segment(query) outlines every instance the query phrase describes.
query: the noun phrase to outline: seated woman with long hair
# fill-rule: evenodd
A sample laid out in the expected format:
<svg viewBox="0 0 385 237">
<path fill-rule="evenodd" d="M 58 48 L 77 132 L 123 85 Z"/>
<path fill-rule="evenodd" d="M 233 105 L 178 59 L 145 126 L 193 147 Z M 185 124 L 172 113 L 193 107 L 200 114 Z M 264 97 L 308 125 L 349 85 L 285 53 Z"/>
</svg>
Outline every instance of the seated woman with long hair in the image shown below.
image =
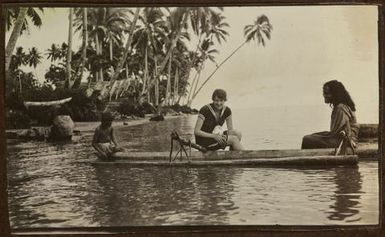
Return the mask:
<svg viewBox="0 0 385 237">
<path fill-rule="evenodd" d="M 332 80 L 324 84 L 323 89 L 323 94 L 325 103 L 329 104 L 332 108 L 330 131 L 316 133 L 304 136 L 302 142 L 302 149 L 332 148 L 337 148 L 343 139 L 348 139 L 351 149 L 355 150 L 356 148 L 359 126 L 357 122 L 355 112 L 356 110 L 355 105 L 349 94 L 342 83 L 336 80 Z"/>
</svg>

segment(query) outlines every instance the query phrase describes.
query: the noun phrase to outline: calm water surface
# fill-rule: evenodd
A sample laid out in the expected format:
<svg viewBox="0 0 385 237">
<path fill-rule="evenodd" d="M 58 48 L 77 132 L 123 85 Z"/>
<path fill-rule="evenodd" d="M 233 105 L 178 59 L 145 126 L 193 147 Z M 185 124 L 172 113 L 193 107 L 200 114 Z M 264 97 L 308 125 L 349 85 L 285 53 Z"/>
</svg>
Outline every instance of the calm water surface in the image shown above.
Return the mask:
<svg viewBox="0 0 385 237">
<path fill-rule="evenodd" d="M 13 228 L 149 225 L 263 224 L 300 225 L 313 225 L 378 224 L 378 162 L 360 162 L 358 167 L 338 167 L 323 169 L 212 167 L 197 168 L 169 167 L 125 167 L 98 165 L 90 164 L 96 159 L 90 145 L 92 133 L 85 133 L 80 141 L 72 144 L 49 144 L 42 142 L 24 142 L 8 140 L 8 166 L 10 222 Z M 303 122 L 307 119 L 297 115 L 286 116 L 284 122 L 272 119 L 287 111 L 266 109 L 254 122 L 241 111 L 234 115 L 236 126 L 243 131 L 244 144 L 249 149 L 269 149 L 298 148 L 303 134 L 327 128 L 327 122 L 320 122 L 317 128 Z M 117 124 L 117 137 L 126 149 L 136 151 L 166 151 L 169 146 L 169 132 L 177 126 L 183 135 L 190 138 L 196 117 L 189 116 L 161 122 L 128 127 Z"/>
</svg>

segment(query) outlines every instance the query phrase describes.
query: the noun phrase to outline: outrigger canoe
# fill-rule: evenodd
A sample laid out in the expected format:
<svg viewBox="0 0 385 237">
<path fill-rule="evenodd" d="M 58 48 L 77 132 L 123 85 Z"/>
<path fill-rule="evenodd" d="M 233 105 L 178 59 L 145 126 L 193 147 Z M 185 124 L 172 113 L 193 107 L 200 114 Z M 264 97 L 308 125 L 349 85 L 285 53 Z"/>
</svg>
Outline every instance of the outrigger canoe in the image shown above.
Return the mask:
<svg viewBox="0 0 385 237">
<path fill-rule="evenodd" d="M 112 164 L 136 166 L 297 166 L 301 167 L 318 166 L 356 166 L 359 160 L 378 159 L 378 145 L 374 143 L 361 144 L 357 150 L 355 155 L 334 155 L 335 149 L 279 150 L 260 150 L 238 151 L 211 151 L 207 152 L 193 151 L 187 151 L 188 156 L 181 156 L 171 157 L 169 152 L 118 152 L 113 155 L 113 161 L 98 161 L 93 164 Z"/>
</svg>

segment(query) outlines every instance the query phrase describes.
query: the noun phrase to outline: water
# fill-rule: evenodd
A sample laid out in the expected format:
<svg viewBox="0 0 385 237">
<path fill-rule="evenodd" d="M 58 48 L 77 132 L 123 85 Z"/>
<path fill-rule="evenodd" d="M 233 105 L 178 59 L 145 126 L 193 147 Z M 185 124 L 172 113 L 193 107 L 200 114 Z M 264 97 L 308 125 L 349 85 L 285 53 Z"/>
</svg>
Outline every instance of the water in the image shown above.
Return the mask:
<svg viewBox="0 0 385 237">
<path fill-rule="evenodd" d="M 9 208 L 12 228 L 59 227 L 135 226 L 140 225 L 210 225 L 214 224 L 251 225 L 328 225 L 377 224 L 379 215 L 378 170 L 378 162 L 368 161 L 360 162 L 358 167 L 337 167 L 325 169 L 217 167 L 191 168 L 183 167 L 125 167 L 94 165 L 90 162 L 95 160 L 91 143 L 92 133 L 85 133 L 80 141 L 73 144 L 49 144 L 42 142 L 23 142 L 8 140 Z M 250 118 L 249 111 L 234 111 L 234 125 L 243 132 L 243 144 L 250 149 L 271 149 L 298 148 L 303 134 L 328 128 L 328 116 L 318 111 L 311 111 L 307 117 L 292 107 L 289 114 L 287 107 L 279 110 L 268 108 L 252 112 L 255 118 Z M 196 115 L 129 127 L 117 123 L 117 138 L 127 150 L 140 151 L 166 151 L 169 146 L 169 132 L 177 127 L 184 136 L 191 137 Z M 320 114 L 317 127 L 309 121 L 309 116 L 316 116 Z"/>
</svg>

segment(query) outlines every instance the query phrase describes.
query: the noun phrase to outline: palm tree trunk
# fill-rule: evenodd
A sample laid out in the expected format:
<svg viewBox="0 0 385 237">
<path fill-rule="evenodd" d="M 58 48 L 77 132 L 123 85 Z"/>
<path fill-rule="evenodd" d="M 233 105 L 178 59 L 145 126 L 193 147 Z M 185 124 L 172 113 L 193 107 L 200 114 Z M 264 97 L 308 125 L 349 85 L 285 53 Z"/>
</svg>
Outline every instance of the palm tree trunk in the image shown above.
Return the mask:
<svg viewBox="0 0 385 237">
<path fill-rule="evenodd" d="M 82 56 L 82 60 L 80 72 L 80 77 L 76 79 L 72 88 L 79 88 L 83 75 L 83 74 L 85 67 L 86 61 L 87 45 L 88 41 L 87 16 L 87 8 L 83 8 L 83 41 Z"/>
<path fill-rule="evenodd" d="M 174 94 L 172 104 L 174 105 L 176 101 L 177 97 L 179 93 L 178 91 L 179 83 L 179 77 L 178 68 L 177 68 L 175 73 L 174 84 L 174 88 L 173 92 Z"/>
<path fill-rule="evenodd" d="M 182 96 L 183 95 L 179 95 L 177 102 L 177 104 L 181 104 L 180 103 Z"/>
<path fill-rule="evenodd" d="M 195 86 L 193 91 L 193 95 L 196 93 L 198 85 L 200 80 L 202 69 L 200 69 L 198 73 L 198 74 Z"/>
<path fill-rule="evenodd" d="M 184 14 L 182 24 L 179 25 L 177 33 L 173 39 L 172 40 L 171 45 L 165 57 L 162 62 L 157 71 L 159 72 L 159 73 L 163 71 L 166 66 L 168 61 L 171 56 L 172 52 L 176 45 L 179 38 L 180 38 L 182 31 L 183 26 L 187 23 L 187 19 L 188 19 L 186 14 Z"/>
<path fill-rule="evenodd" d="M 157 60 L 155 55 L 155 62 L 154 73 L 155 89 L 155 106 L 157 107 L 159 103 L 159 81 L 157 75 Z"/>
<path fill-rule="evenodd" d="M 127 61 L 125 65 L 126 79 L 128 80 L 129 79 L 128 68 L 128 64 Z"/>
<path fill-rule="evenodd" d="M 97 32 L 95 38 L 96 43 L 95 41 L 96 47 L 96 54 L 101 57 L 102 53 L 102 43 L 100 39 L 99 41 L 99 36 Z M 102 81 L 104 80 L 103 76 L 103 72 L 102 65 L 99 63 L 99 71 L 97 72 L 98 76 L 98 81 Z M 100 58 L 97 60 L 101 61 Z"/>
<path fill-rule="evenodd" d="M 6 62 L 5 69 L 7 75 L 8 73 L 10 64 L 13 52 L 20 34 L 28 9 L 29 8 L 21 7 L 12 32 L 10 37 L 7 43 L 5 54 L 5 64 Z M 8 76 L 5 77 L 8 78 Z"/>
<path fill-rule="evenodd" d="M 197 86 L 198 86 L 201 74 L 201 68 L 198 72 L 198 74 L 196 82 L 193 90 L 192 95 L 196 95 L 195 94 L 197 90 Z M 190 100 L 187 101 L 187 103 L 188 107 L 190 107 L 192 102 L 194 98 L 195 97 L 191 97 Z"/>
<path fill-rule="evenodd" d="M 113 46 L 111 38 L 109 41 L 109 46 L 110 60 L 111 62 L 113 59 Z"/>
<path fill-rule="evenodd" d="M 194 100 L 197 95 L 201 90 L 203 87 L 212 77 L 223 64 L 229 59 L 242 47 L 246 44 L 246 41 L 243 43 L 237 48 L 225 59 L 219 64 L 216 68 L 208 77 L 202 84 L 193 96 L 191 100 L 191 103 Z"/>
<path fill-rule="evenodd" d="M 187 99 L 187 101 L 190 101 L 192 95 L 193 95 L 192 91 L 193 93 L 193 89 L 195 85 L 198 74 L 198 72 L 197 70 L 193 78 L 192 84 L 191 84 Z"/>
<path fill-rule="evenodd" d="M 165 100 L 166 105 L 167 105 L 171 104 L 169 102 L 171 91 L 171 72 L 172 66 L 171 68 L 172 64 L 172 54 L 169 60 L 168 74 L 167 81 L 166 91 Z"/>
<path fill-rule="evenodd" d="M 22 94 L 22 82 L 20 77 L 18 77 L 19 81 L 19 89 L 20 91 L 19 92 L 21 96 Z"/>
<path fill-rule="evenodd" d="M 137 8 L 135 13 L 134 18 L 132 22 L 130 27 L 129 34 L 125 48 L 125 50 L 123 56 L 120 60 L 118 64 L 110 82 L 110 84 L 111 86 L 118 77 L 122 69 L 124 64 L 126 61 L 128 54 L 131 50 L 131 45 L 133 33 L 137 21 L 139 16 L 140 8 Z"/>
<path fill-rule="evenodd" d="M 194 64 L 196 59 L 196 55 L 199 49 L 199 46 L 201 42 L 202 36 L 202 34 L 199 34 L 199 39 L 194 53 L 193 57 L 189 63 L 188 66 L 187 72 L 190 74 L 192 67 Z M 192 88 L 195 82 L 195 81 L 197 74 L 197 72 L 194 77 L 193 82 L 191 86 L 191 88 Z M 191 92 L 190 90 L 188 97 L 190 98 L 191 96 Z"/>
<path fill-rule="evenodd" d="M 66 62 L 66 75 L 65 88 L 70 88 L 71 72 L 72 71 L 71 67 L 72 49 L 72 38 L 73 32 L 72 34 L 73 22 L 73 10 L 71 7 L 69 10 L 69 23 L 68 40 L 68 44 Z"/>
<path fill-rule="evenodd" d="M 146 85 L 148 80 L 148 48 L 146 43 L 145 54 L 145 68 L 144 77 L 142 89 L 142 94 L 144 93 L 146 89 Z"/>
</svg>

